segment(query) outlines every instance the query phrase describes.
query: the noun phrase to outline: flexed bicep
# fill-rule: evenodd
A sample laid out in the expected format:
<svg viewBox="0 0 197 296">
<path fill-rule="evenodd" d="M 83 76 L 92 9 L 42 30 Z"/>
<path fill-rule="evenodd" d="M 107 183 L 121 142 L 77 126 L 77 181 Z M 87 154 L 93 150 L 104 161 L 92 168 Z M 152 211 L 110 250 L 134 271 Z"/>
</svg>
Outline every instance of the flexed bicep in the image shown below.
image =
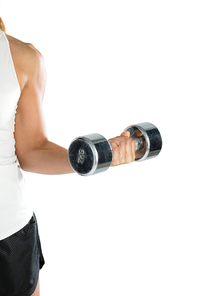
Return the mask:
<svg viewBox="0 0 197 296">
<path fill-rule="evenodd" d="M 18 105 L 15 121 L 15 129 L 16 153 L 20 164 L 22 165 L 27 160 L 25 156 L 28 150 L 33 149 L 40 145 L 47 138 L 45 122 L 43 108 L 43 100 L 46 84 L 46 72 L 42 55 L 31 47 L 23 61 L 27 77 L 26 82 L 22 90 Z"/>
</svg>

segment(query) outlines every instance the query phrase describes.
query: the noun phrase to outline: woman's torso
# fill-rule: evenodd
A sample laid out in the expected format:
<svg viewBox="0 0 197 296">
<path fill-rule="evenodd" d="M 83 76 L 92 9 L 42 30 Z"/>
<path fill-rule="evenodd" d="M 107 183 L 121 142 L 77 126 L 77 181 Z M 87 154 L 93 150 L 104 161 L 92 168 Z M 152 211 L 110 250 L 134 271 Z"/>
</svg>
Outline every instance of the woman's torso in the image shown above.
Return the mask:
<svg viewBox="0 0 197 296">
<path fill-rule="evenodd" d="M 0 239 L 3 239 L 11 235 L 22 228 L 30 219 L 33 213 L 28 199 L 28 195 L 26 191 L 24 179 L 17 161 L 14 133 L 15 129 L 15 119 L 20 95 L 25 83 L 26 78 L 20 63 L 21 55 L 21 50 L 24 45 L 22 42 L 10 36 L 6 35 L 0 30 Z"/>
</svg>

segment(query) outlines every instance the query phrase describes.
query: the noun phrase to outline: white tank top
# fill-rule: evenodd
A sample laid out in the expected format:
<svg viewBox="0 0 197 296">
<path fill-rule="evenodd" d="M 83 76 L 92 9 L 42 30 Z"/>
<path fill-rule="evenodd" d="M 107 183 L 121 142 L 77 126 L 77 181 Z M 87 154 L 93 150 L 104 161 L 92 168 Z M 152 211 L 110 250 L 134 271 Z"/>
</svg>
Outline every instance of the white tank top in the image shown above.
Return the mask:
<svg viewBox="0 0 197 296">
<path fill-rule="evenodd" d="M 15 152 L 15 141 L 14 137 L 15 123 L 15 117 L 18 101 L 21 93 L 14 66 L 10 50 L 9 43 L 3 31 L 0 30 L 0 240 L 1 240 L 13 234 L 25 226 L 31 218 L 33 211 L 31 207 L 25 187 L 25 183 L 20 168 L 17 163 L 17 158 Z"/>
</svg>

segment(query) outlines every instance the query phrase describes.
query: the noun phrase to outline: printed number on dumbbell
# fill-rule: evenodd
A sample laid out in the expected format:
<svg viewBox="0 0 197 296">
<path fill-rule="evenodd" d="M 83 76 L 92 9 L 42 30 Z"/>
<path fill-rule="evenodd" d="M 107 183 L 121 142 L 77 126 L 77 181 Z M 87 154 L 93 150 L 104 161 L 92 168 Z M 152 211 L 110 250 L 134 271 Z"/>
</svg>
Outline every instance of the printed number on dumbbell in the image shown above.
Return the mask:
<svg viewBox="0 0 197 296">
<path fill-rule="evenodd" d="M 78 163 L 83 164 L 85 160 L 85 153 L 84 149 L 79 149 L 78 158 Z"/>
</svg>

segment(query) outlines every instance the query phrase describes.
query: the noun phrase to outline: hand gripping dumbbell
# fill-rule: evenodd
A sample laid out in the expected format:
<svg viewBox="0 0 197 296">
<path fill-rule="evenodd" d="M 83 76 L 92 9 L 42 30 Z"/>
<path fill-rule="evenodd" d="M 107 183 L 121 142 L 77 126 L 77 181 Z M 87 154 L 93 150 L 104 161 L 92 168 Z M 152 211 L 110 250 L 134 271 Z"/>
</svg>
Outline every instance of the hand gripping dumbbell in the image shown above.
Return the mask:
<svg viewBox="0 0 197 296">
<path fill-rule="evenodd" d="M 69 162 L 72 167 L 79 175 L 86 176 L 92 175 L 98 173 L 103 172 L 109 168 L 111 164 L 112 160 L 113 153 L 112 148 L 108 140 L 101 135 L 96 133 L 75 138 L 71 143 L 68 150 Z M 129 131 L 131 136 L 136 142 L 136 155 L 135 161 L 141 161 L 155 157 L 160 153 L 162 146 L 162 139 L 159 131 L 156 126 L 150 123 L 146 122 L 127 127 L 124 131 Z"/>
</svg>

